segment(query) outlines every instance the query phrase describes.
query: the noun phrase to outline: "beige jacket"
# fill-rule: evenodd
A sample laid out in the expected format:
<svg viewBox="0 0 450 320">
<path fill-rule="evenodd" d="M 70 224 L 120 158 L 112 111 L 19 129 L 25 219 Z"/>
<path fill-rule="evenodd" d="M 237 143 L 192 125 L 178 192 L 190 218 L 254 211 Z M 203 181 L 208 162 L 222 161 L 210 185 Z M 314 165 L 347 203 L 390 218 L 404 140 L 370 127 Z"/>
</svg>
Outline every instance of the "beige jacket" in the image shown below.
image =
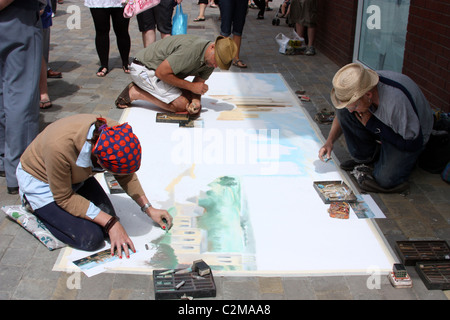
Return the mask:
<svg viewBox="0 0 450 320">
<path fill-rule="evenodd" d="M 80 114 L 58 120 L 51 124 L 42 131 L 26 149 L 21 158 L 22 169 L 37 179 L 49 184 L 51 190 L 56 204 L 68 212 L 76 216 L 84 217 L 90 204 L 90 201 L 79 195 L 72 190 L 72 185 L 82 182 L 95 174 L 91 167 L 83 168 L 76 165 L 76 161 L 81 150 L 86 140 L 87 134 L 90 127 L 96 120 L 98 116 L 93 114 Z M 117 180 L 126 193 L 135 200 L 145 194 L 136 174 L 115 176 Z M 118 125 L 116 121 L 107 118 L 108 126 Z"/>
</svg>

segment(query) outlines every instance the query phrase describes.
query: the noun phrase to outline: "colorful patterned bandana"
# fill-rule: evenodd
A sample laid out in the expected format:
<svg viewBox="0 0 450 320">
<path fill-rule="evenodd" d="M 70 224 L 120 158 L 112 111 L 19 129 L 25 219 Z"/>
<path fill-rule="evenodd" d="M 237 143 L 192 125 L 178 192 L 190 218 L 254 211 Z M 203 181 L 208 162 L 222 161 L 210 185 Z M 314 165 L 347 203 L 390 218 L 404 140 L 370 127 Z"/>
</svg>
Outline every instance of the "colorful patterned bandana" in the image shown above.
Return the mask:
<svg viewBox="0 0 450 320">
<path fill-rule="evenodd" d="M 136 172 L 139 169 L 141 161 L 141 146 L 137 136 L 133 134 L 132 127 L 127 123 L 111 127 L 101 127 L 101 132 L 99 138 L 92 151 L 97 157 L 100 164 L 107 170 L 113 173 L 120 174 L 128 174 Z"/>
</svg>

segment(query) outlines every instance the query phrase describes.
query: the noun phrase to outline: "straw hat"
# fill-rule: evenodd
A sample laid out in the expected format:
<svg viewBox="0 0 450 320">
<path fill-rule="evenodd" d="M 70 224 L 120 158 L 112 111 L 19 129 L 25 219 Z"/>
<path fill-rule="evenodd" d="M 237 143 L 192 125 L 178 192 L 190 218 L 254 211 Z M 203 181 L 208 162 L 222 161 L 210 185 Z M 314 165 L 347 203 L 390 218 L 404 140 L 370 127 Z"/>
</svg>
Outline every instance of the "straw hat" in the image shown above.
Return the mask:
<svg viewBox="0 0 450 320">
<path fill-rule="evenodd" d="M 220 69 L 224 70 L 228 70 L 230 67 L 233 59 L 236 55 L 237 51 L 237 47 L 233 40 L 228 37 L 218 36 L 215 41 L 215 58 L 216 62 Z"/>
<path fill-rule="evenodd" d="M 332 80 L 333 88 L 331 92 L 331 99 L 334 106 L 338 109 L 342 109 L 355 102 L 367 92 L 376 86 L 379 80 L 378 74 L 373 70 L 365 68 L 360 64 L 356 63 L 351 63 L 341 68 L 335 75 Z"/>
</svg>

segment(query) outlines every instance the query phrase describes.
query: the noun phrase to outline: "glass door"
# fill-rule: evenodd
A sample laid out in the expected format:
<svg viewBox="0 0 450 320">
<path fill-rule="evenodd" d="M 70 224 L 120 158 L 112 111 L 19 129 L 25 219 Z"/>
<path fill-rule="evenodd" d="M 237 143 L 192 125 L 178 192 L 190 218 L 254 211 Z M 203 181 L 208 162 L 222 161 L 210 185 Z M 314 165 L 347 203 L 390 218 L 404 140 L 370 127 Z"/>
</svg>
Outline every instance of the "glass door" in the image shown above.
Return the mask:
<svg viewBox="0 0 450 320">
<path fill-rule="evenodd" d="M 354 51 L 354 60 L 362 63 L 368 67 L 375 70 L 389 70 L 401 72 L 402 70 L 410 3 L 410 0 L 358 0 L 358 11 Z"/>
</svg>

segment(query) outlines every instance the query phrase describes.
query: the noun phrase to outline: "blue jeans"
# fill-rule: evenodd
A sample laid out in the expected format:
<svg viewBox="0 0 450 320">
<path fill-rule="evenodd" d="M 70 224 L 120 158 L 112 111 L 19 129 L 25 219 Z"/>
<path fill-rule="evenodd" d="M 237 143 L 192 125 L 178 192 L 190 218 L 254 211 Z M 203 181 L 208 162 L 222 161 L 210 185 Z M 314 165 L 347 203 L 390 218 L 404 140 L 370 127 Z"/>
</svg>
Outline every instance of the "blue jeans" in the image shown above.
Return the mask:
<svg viewBox="0 0 450 320">
<path fill-rule="evenodd" d="M 106 235 L 101 226 L 93 222 L 80 217 L 74 216 L 61 208 L 54 201 L 47 205 L 34 211 L 34 215 L 40 219 L 41 221 L 56 238 L 74 248 L 86 251 L 93 251 L 99 249 L 103 246 Z M 111 215 L 116 216 L 115 211 L 107 195 L 101 186 L 95 178 L 91 177 L 85 181 L 81 187 L 77 190 L 78 194 L 86 198 L 92 202 L 103 211 Z"/>
<path fill-rule="evenodd" d="M 219 6 L 221 15 L 221 29 L 220 34 L 223 36 L 228 37 L 232 34 L 237 36 L 241 36 L 242 34 L 248 8 L 248 0 L 225 0 L 219 2 Z"/>
<path fill-rule="evenodd" d="M 366 129 L 354 115 L 345 109 L 337 109 L 337 116 L 341 127 L 343 131 L 349 153 L 354 160 L 359 163 L 374 163 L 373 177 L 378 184 L 384 188 L 391 188 L 407 181 L 413 169 L 420 154 L 423 150 L 423 147 L 416 151 L 411 152 L 400 150 L 387 141 L 379 141 L 379 137 Z"/>
</svg>

